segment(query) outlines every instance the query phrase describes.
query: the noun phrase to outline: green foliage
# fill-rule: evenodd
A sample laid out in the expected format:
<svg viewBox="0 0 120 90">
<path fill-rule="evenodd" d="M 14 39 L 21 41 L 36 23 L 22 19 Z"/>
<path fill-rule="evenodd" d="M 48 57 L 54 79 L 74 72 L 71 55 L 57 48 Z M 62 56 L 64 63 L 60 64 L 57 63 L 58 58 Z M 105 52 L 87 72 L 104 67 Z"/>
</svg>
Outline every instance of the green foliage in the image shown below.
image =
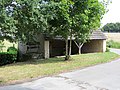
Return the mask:
<svg viewBox="0 0 120 90">
<path fill-rule="evenodd" d="M 107 41 L 107 47 L 111 48 L 110 47 L 112 46 L 113 40 L 109 40 L 111 41 Z"/>
<path fill-rule="evenodd" d="M 116 42 L 112 40 L 111 40 L 107 42 L 107 47 L 112 48 L 116 48 L 120 49 L 120 43 L 118 42 Z"/>
<path fill-rule="evenodd" d="M 16 62 L 17 60 L 17 54 L 10 53 L 6 52 L 1 52 L 0 55 L 0 65 L 4 65 Z"/>
<path fill-rule="evenodd" d="M 46 34 L 46 35 L 54 37 L 59 35 L 66 39 L 70 36 L 70 40 L 71 39 L 73 35 L 79 44 L 84 43 L 89 39 L 89 35 L 91 34 L 91 30 L 98 28 L 100 25 L 100 20 L 105 12 L 105 7 L 103 3 L 104 2 L 100 2 L 97 0 L 14 0 L 14 3 L 13 0 L 2 0 L 0 3 L 0 29 L 1 27 L 0 32 L 2 32 L 4 37 L 7 39 L 12 40 L 20 40 L 23 42 L 29 41 L 30 40 L 35 41 L 35 39 L 34 37 L 38 34 Z"/>
<path fill-rule="evenodd" d="M 106 47 L 106 52 L 110 52 L 110 51 L 109 47 Z"/>
<path fill-rule="evenodd" d="M 52 11 L 57 11 L 57 13 L 54 13 L 55 17 L 54 16 L 52 21 L 51 19 L 49 23 L 50 27 L 49 30 L 51 31 L 48 33 L 52 33 L 51 32 L 56 35 L 60 35 L 66 39 L 70 36 L 70 38 L 71 40 L 74 35 L 76 41 L 77 41 L 79 46 L 86 42 L 87 42 L 92 31 L 90 30 L 98 29 L 100 25 L 100 21 L 106 10 L 105 9 L 104 3 L 102 2 L 97 1 L 99 0 L 61 0 L 60 4 L 58 4 L 57 9 L 56 9 Z"/>
<path fill-rule="evenodd" d="M 14 0 L 14 3 L 13 0 L 2 0 L 0 3 L 0 14 L 1 12 L 0 18 L 0 22 L 1 32 L 4 33 L 4 37 L 8 39 L 13 40 L 19 39 L 23 41 L 27 41 L 29 39 L 33 39 L 34 36 L 39 33 L 43 33 L 55 35 L 61 35 L 66 38 L 69 34 L 70 30 L 74 30 L 73 31 L 72 33 L 77 36 L 78 34 L 80 41 L 85 41 L 84 38 L 87 38 L 87 32 L 89 35 L 89 30 L 90 30 L 99 26 L 100 26 L 100 20 L 105 11 L 104 7 L 102 3 L 98 2 L 98 0 L 56 0 Z"/>
<path fill-rule="evenodd" d="M 120 23 L 108 23 L 104 26 L 103 26 L 102 30 L 105 32 L 120 32 Z"/>
<path fill-rule="evenodd" d="M 40 33 L 44 31 L 47 27 L 47 22 L 46 17 L 48 16 L 44 15 L 46 11 L 47 10 L 43 8 L 47 6 L 43 3 L 39 1 L 43 1 L 41 0 L 14 0 L 14 3 L 13 0 L 2 0 L 0 3 L 0 8 L 1 6 L 0 11 L 1 15 L 0 16 L 0 25 L 1 29 L 0 31 L 4 34 L 3 36 L 8 39 L 16 40 L 18 39 L 23 41 L 27 41 L 28 39 L 32 39 L 33 36 L 37 34 L 35 33 Z"/>
<path fill-rule="evenodd" d="M 53 17 L 49 19 L 48 20 L 48 24 L 49 28 L 47 32 L 47 33 L 52 35 L 54 37 L 58 35 L 63 36 L 61 37 L 67 38 L 69 34 L 70 23 L 69 10 L 69 1 L 67 0 L 61 0 L 61 2 L 57 3 L 55 1 L 51 3 L 50 1 L 49 3 L 53 8 L 49 11 L 48 12 L 49 14 L 52 10 L 51 16 Z M 51 5 L 54 3 L 54 6 Z"/>
<path fill-rule="evenodd" d="M 74 36 L 75 34 L 76 39 L 80 45 L 81 42 L 81 44 L 87 42 L 87 41 L 89 38 L 89 37 L 93 30 L 95 30 L 99 28 L 100 26 L 100 21 L 102 17 L 105 13 L 105 6 L 97 0 L 85 0 L 81 1 L 78 0 L 74 2 L 77 3 L 79 2 L 80 6 L 77 6 L 78 8 L 77 12 L 73 10 L 73 13 L 75 13 L 73 17 L 73 22 L 75 22 L 75 23 L 73 28 L 75 32 Z M 75 5 L 73 9 L 76 7 L 76 3 Z M 81 8 L 82 5 L 82 10 Z"/>
<path fill-rule="evenodd" d="M 7 50 L 7 52 L 12 53 L 18 54 L 17 53 L 18 50 L 13 46 L 14 47 L 9 47 Z"/>
</svg>

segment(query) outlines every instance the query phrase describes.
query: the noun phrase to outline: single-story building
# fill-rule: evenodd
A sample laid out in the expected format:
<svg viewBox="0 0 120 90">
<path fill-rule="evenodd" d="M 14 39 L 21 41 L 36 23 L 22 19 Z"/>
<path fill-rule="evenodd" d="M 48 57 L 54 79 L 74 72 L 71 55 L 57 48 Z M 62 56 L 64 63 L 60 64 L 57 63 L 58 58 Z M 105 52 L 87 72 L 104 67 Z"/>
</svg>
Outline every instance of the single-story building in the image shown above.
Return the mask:
<svg viewBox="0 0 120 90">
<path fill-rule="evenodd" d="M 38 44 L 34 44 L 29 42 L 30 43 L 22 44 L 24 43 L 19 43 L 19 49 L 22 54 L 30 53 L 34 56 L 39 56 L 41 58 L 47 58 L 57 56 L 61 56 L 65 54 L 65 40 L 63 38 L 59 37 L 59 36 L 53 39 L 50 39 L 46 37 L 43 35 L 39 35 L 37 36 L 38 38 Z M 95 30 L 97 31 L 94 31 L 90 37 L 90 40 L 86 43 L 83 45 L 82 49 L 82 53 L 88 53 L 101 52 L 105 52 L 106 50 L 106 37 L 103 33 L 103 32 L 99 30 Z M 78 52 L 78 48 L 75 43 L 76 42 L 72 41 L 72 52 L 70 53 L 75 54 L 79 53 Z"/>
</svg>

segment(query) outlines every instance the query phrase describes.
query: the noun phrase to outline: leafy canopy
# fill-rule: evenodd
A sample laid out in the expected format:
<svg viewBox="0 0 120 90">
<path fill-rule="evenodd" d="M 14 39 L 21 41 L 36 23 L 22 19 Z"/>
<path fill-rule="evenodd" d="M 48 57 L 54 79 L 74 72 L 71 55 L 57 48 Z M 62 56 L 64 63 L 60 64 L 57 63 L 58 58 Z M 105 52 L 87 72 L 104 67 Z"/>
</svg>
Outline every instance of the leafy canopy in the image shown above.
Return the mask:
<svg viewBox="0 0 120 90">
<path fill-rule="evenodd" d="M 4 37 L 8 39 L 13 40 L 19 39 L 23 41 L 27 41 L 29 39 L 33 39 L 33 37 L 37 34 L 41 34 L 39 33 L 45 34 L 43 33 L 53 36 L 60 35 L 65 38 L 67 38 L 72 33 L 73 36 L 75 36 L 76 40 L 80 42 L 85 43 L 88 38 L 91 30 L 98 28 L 100 25 L 100 20 L 105 12 L 105 10 L 104 5 L 96 0 L 1 0 L 0 5 L 0 32 L 2 32 Z"/>
</svg>

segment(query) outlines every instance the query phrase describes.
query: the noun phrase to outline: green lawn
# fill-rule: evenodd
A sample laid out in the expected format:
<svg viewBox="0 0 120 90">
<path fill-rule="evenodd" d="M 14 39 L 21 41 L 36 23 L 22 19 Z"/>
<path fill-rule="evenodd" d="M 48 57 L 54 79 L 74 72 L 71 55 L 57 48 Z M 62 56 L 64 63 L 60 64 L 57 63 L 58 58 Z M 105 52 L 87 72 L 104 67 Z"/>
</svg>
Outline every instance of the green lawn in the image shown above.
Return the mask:
<svg viewBox="0 0 120 90">
<path fill-rule="evenodd" d="M 17 63 L 4 66 L 0 67 L 0 84 L 11 83 L 18 82 L 16 81 L 23 80 L 28 80 L 32 78 L 43 76 L 54 75 L 62 72 L 66 72 L 68 71 L 82 68 L 94 65 L 107 62 L 114 60 L 120 56 L 118 55 L 110 52 L 106 52 L 104 53 L 98 53 L 88 54 L 76 55 L 72 56 L 70 61 L 64 61 L 64 58 L 52 58 L 45 60 L 41 60 L 25 62 L 21 62 Z"/>
<path fill-rule="evenodd" d="M 108 41 L 107 42 L 107 46 L 111 48 L 115 48 L 120 49 L 120 42 L 116 42 L 112 40 Z"/>
</svg>

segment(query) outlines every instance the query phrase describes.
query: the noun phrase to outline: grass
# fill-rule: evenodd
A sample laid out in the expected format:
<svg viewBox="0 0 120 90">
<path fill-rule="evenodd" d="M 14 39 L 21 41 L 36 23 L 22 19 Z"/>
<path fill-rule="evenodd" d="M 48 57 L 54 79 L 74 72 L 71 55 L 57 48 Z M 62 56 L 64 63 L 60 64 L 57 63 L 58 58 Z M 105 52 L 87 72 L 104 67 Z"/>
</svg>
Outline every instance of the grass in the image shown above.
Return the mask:
<svg viewBox="0 0 120 90">
<path fill-rule="evenodd" d="M 21 62 L 8 65 L 0 67 L 0 83 L 1 85 L 3 84 L 7 84 L 5 83 L 10 84 L 16 82 L 20 80 L 28 80 L 32 78 L 41 77 L 43 76 L 54 75 L 58 74 L 62 72 L 68 72 L 68 71 L 82 68 L 98 64 L 109 62 L 119 57 L 120 56 L 114 53 L 108 52 L 104 52 L 106 53 L 94 53 L 90 54 L 74 55 L 72 56 L 70 61 L 64 61 L 64 58 L 60 57 L 61 58 L 52 58 L 45 60 L 40 60 L 25 62 Z"/>
<path fill-rule="evenodd" d="M 107 37 L 107 46 L 111 48 L 116 48 L 120 49 L 120 33 L 104 33 Z"/>
<path fill-rule="evenodd" d="M 120 49 L 120 42 L 116 42 L 112 40 L 108 41 L 107 42 L 107 47 Z"/>
</svg>

